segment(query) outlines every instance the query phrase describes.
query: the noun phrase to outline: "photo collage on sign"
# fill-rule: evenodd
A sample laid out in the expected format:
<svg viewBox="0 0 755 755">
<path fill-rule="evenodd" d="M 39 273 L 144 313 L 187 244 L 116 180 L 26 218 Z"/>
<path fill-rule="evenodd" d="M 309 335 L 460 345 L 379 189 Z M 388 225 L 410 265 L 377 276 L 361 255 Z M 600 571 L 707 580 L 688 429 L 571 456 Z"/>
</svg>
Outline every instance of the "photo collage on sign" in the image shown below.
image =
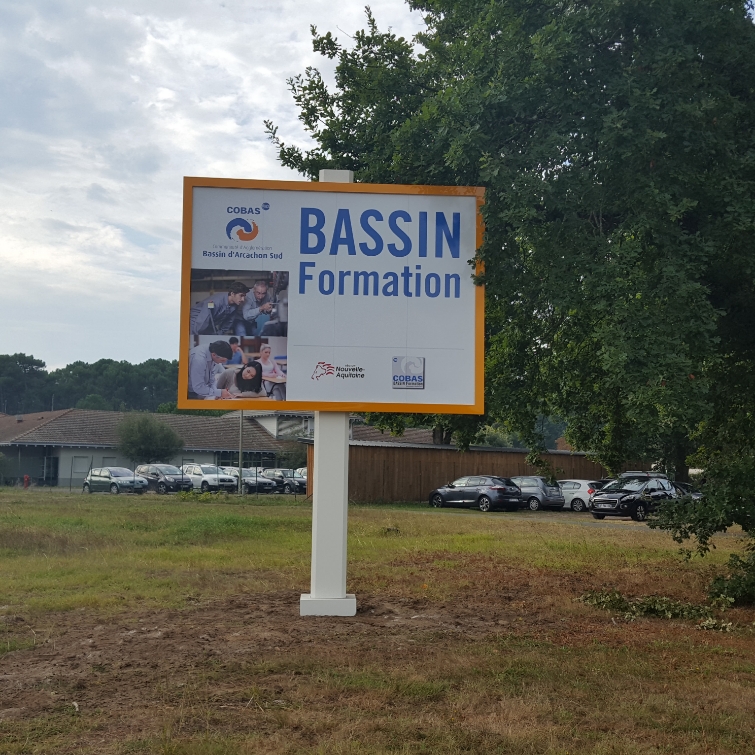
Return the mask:
<svg viewBox="0 0 755 755">
<path fill-rule="evenodd" d="M 285 271 L 265 271 L 202 269 L 191 270 L 188 398 L 212 400 L 219 399 L 254 398 L 286 400 L 288 330 L 288 295 L 289 273 Z"/>
</svg>

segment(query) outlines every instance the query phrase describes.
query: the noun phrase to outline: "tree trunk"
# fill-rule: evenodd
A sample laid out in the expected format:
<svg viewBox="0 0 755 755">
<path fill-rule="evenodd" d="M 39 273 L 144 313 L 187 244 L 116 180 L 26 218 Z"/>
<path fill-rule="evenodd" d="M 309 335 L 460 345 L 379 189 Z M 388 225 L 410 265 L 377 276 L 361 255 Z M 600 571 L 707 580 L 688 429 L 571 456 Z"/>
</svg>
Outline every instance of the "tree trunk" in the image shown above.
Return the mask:
<svg viewBox="0 0 755 755">
<path fill-rule="evenodd" d="M 440 426 L 435 426 L 433 429 L 433 444 L 440 445 L 450 445 L 451 443 L 453 432 Z"/>
</svg>

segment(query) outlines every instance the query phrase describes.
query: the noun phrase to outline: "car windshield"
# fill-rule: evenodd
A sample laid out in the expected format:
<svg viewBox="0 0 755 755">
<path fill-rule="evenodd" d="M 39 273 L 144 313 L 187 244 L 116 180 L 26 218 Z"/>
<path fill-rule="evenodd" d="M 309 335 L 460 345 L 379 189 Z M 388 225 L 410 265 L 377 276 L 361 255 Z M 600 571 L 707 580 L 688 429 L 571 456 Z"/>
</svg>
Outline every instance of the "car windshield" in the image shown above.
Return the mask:
<svg viewBox="0 0 755 755">
<path fill-rule="evenodd" d="M 207 474 L 221 474 L 221 472 L 217 466 L 205 465 L 201 465 L 202 473 Z"/>
<path fill-rule="evenodd" d="M 297 471 L 295 471 L 293 477 L 295 478 L 299 478 L 304 479 L 304 476 L 300 473 Z"/>
<path fill-rule="evenodd" d="M 165 474 L 176 475 L 180 475 L 181 471 L 177 467 L 170 465 L 155 465 L 158 470 Z"/>
<path fill-rule="evenodd" d="M 635 492 L 641 490 L 646 484 L 648 480 L 645 478 L 625 478 L 623 479 L 612 482 L 603 487 L 601 492 L 615 492 L 622 491 Z"/>
<path fill-rule="evenodd" d="M 504 478 L 491 478 L 492 485 L 502 485 L 506 486 L 506 485 L 510 486 L 516 484 L 512 480 Z"/>
<path fill-rule="evenodd" d="M 112 477 L 127 477 L 134 476 L 135 473 L 130 470 L 126 468 L 121 468 L 113 467 L 115 468 L 109 468 Z"/>
<path fill-rule="evenodd" d="M 243 476 L 246 477 L 255 477 L 257 476 L 257 472 L 255 470 L 249 469 L 244 469 L 243 472 Z"/>
</svg>

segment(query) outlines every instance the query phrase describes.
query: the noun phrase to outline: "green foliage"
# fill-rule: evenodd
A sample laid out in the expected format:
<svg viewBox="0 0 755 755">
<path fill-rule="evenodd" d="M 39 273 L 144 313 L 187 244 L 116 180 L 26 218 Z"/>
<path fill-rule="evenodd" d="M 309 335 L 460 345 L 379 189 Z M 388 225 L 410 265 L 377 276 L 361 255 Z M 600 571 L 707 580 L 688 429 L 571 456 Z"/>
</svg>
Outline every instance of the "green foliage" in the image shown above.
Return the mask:
<svg viewBox="0 0 755 755">
<path fill-rule="evenodd" d="M 91 394 L 76 402 L 76 408 L 80 409 L 99 410 L 112 410 L 113 408 L 111 404 L 98 394 Z"/>
<path fill-rule="evenodd" d="M 44 362 L 22 353 L 11 355 L 0 355 L 0 413 L 13 414 L 37 411 L 49 407 L 47 379 Z"/>
<path fill-rule="evenodd" d="M 314 36 L 314 49 L 337 61 L 335 87 L 330 91 L 314 68 L 290 82 L 301 120 L 315 142 L 309 152 L 282 144 L 269 124 L 282 163 L 312 177 L 323 167 L 351 168 L 363 182 L 485 185 L 486 238 L 479 257 L 485 263 L 487 350 L 486 405 L 489 415 L 470 430 L 471 419 L 439 418 L 436 423 L 463 445 L 484 425 L 501 422 L 530 448 L 545 447 L 537 417 L 558 415 L 568 422 L 567 439 L 614 471 L 627 459 L 653 459 L 684 478 L 698 424 L 716 417 L 710 395 L 725 355 L 755 331 L 740 324 L 754 320 L 752 243 L 755 236 L 755 157 L 750 136 L 755 128 L 755 37 L 746 2 L 598 0 L 590 4 L 558 0 L 414 0 L 412 6 L 424 13 L 427 30 L 417 37 L 425 52 L 390 33 L 380 33 L 372 16 L 348 51 L 330 34 Z M 413 420 L 370 416 L 370 420 L 396 432 Z"/>
<path fill-rule="evenodd" d="M 93 394 L 97 394 L 110 404 L 109 408 L 118 410 L 155 411 L 160 403 L 176 400 L 178 376 L 178 362 L 159 359 L 151 359 L 136 365 L 128 362 L 103 359 L 91 364 L 76 362 L 50 373 L 48 381 L 50 391 L 54 392 L 56 409 L 76 406 L 77 402 Z"/>
<path fill-rule="evenodd" d="M 694 537 L 699 553 L 707 552 L 712 534 L 735 525 L 755 533 L 755 254 L 755 31 L 752 2 L 745 0 L 593 0 L 410 0 L 427 26 L 413 44 L 379 30 L 373 16 L 348 50 L 329 34 L 314 34 L 314 49 L 337 63 L 334 89 L 329 90 L 315 68 L 289 82 L 302 120 L 315 145 L 310 151 L 284 145 L 268 123 L 282 163 L 314 178 L 319 168 L 351 168 L 360 182 L 484 185 L 485 239 L 478 258 L 486 267 L 486 417 L 368 415 L 369 421 L 396 434 L 413 425 L 433 426 L 439 443 L 453 438 L 463 448 L 493 425 L 515 436 L 534 453 L 547 446 L 537 418 L 557 415 L 567 422 L 566 440 L 615 473 L 626 460 L 651 462 L 684 481 L 690 463 L 704 470 L 704 501 L 668 502 L 652 522 L 681 542 Z M 746 562 L 734 564 L 732 590 Z"/>
<path fill-rule="evenodd" d="M 133 414 L 123 419 L 118 428 L 119 451 L 134 463 L 168 462 L 183 450 L 184 442 L 172 428 L 150 415 L 142 414 Z"/>
<path fill-rule="evenodd" d="M 175 494 L 175 499 L 189 503 L 216 503 L 218 500 L 218 495 L 223 495 L 224 499 L 228 497 L 224 494 L 205 492 L 199 492 L 193 490 L 189 491 L 180 491 Z"/>
<path fill-rule="evenodd" d="M 276 458 L 278 467 L 285 468 L 296 469 L 307 465 L 307 447 L 303 444 L 293 440 L 286 443 L 284 447 L 276 453 Z"/>
<path fill-rule="evenodd" d="M 48 372 L 43 361 L 24 354 L 0 355 L 0 412 L 11 414 L 34 412 L 75 407 L 89 409 L 155 411 L 161 403 L 175 401 L 178 376 L 178 362 L 152 358 L 140 364 L 103 359 L 91 364 L 75 362 L 63 368 Z"/>
<path fill-rule="evenodd" d="M 755 604 L 755 540 L 748 544 L 744 558 L 735 554 L 731 555 L 728 563 L 729 575 L 715 578 L 709 587 L 709 594 L 712 599 L 727 600 L 733 605 L 750 605 Z"/>
<path fill-rule="evenodd" d="M 653 617 L 669 619 L 703 619 L 712 617 L 712 610 L 708 607 L 677 601 L 661 596 L 651 596 L 633 599 L 626 598 L 617 591 L 590 591 L 581 596 L 580 600 L 588 605 L 622 614 L 625 619 L 630 620 L 640 617 Z"/>
</svg>

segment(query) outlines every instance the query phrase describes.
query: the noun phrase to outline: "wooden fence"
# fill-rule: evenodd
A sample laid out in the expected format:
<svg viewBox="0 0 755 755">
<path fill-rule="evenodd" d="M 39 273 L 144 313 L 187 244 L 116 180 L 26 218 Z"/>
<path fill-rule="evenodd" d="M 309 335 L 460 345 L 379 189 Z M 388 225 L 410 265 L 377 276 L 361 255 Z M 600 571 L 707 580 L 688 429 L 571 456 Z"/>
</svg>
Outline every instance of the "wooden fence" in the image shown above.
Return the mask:
<svg viewBox="0 0 755 755">
<path fill-rule="evenodd" d="M 349 460 L 349 500 L 362 502 L 379 501 L 418 501 L 427 500 L 430 492 L 437 487 L 464 475 L 494 475 L 506 477 L 536 473 L 536 469 L 525 463 L 526 452 L 517 450 L 477 449 L 461 452 L 449 446 L 430 447 L 362 445 L 350 445 Z M 544 454 L 559 479 L 599 479 L 606 476 L 606 471 L 599 465 L 590 461 L 583 455 L 564 452 Z M 312 482 L 314 471 L 314 446 L 308 445 L 308 495 L 312 495 Z"/>
</svg>

